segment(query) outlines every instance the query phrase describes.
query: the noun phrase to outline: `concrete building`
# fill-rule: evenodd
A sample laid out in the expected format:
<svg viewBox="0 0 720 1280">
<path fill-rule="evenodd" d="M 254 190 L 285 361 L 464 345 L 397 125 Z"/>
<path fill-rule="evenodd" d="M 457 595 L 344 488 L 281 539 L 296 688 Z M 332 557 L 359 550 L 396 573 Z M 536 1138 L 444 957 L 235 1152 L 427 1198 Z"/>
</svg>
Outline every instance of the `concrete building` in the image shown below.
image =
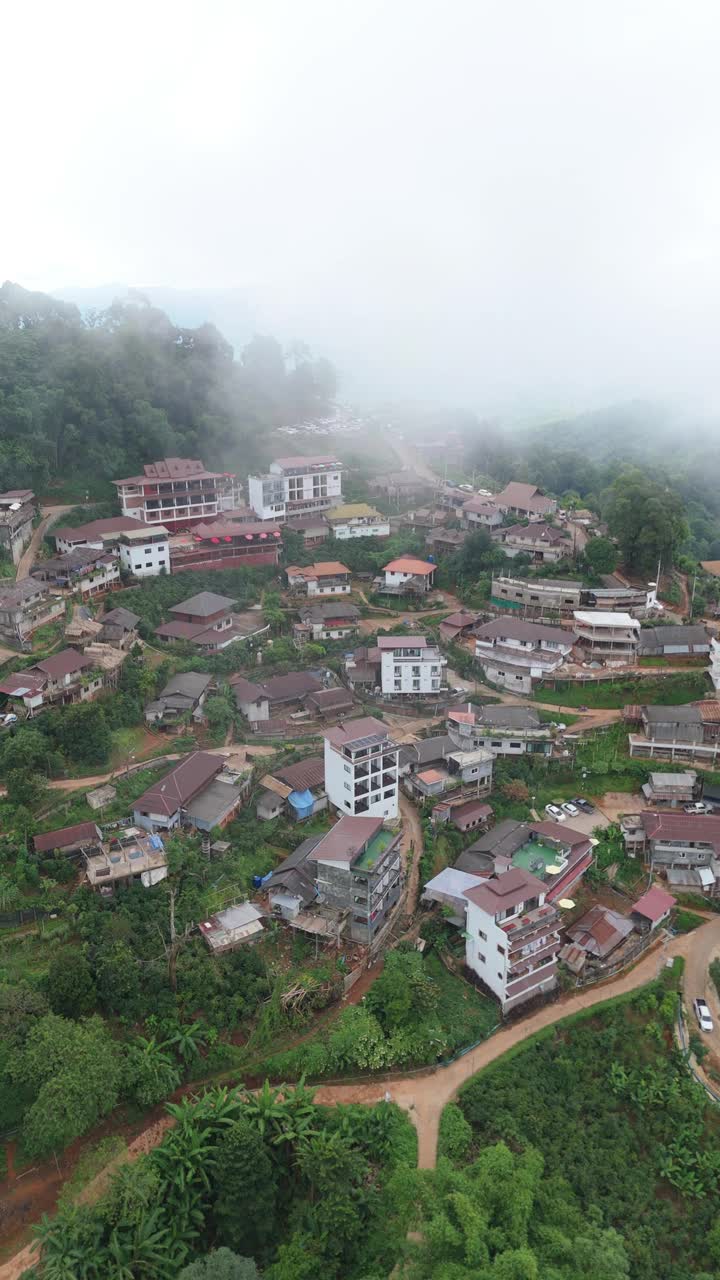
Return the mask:
<svg viewBox="0 0 720 1280">
<path fill-rule="evenodd" d="M 47 584 L 51 588 L 79 594 L 83 600 L 102 595 L 121 586 L 119 562 L 117 551 L 100 551 L 91 547 L 79 547 L 69 552 L 37 563 L 31 569 L 32 577 Z"/>
<path fill-rule="evenodd" d="M 494 496 L 493 501 L 506 512 L 531 519 L 537 519 L 554 513 L 557 509 L 557 501 L 543 495 L 538 487 L 534 485 L 515 481 L 510 481 L 502 492 Z"/>
<path fill-rule="evenodd" d="M 641 791 L 648 804 L 653 805 L 666 806 L 671 809 L 695 801 L 700 793 L 702 784 L 698 782 L 698 776 L 694 769 L 682 772 L 651 772 L 648 781 L 642 785 Z"/>
<path fill-rule="evenodd" d="M 515 525 L 507 527 L 499 527 L 493 531 L 493 537 L 501 546 L 507 556 L 513 558 L 521 554 L 528 555 L 535 564 L 556 563 L 573 555 L 573 544 L 562 529 L 543 523 L 532 523 L 528 525 Z"/>
<path fill-rule="evenodd" d="M 0 639 L 13 645 L 29 647 L 29 638 L 37 628 L 65 614 L 65 601 L 56 596 L 52 596 L 48 585 L 34 578 L 29 578 L 0 584 Z"/>
<path fill-rule="evenodd" d="M 84 852 L 86 878 L 90 886 L 105 897 L 111 897 L 117 887 L 126 887 L 134 882 L 149 888 L 165 879 L 168 873 L 167 856 L 161 838 L 154 834 L 148 834 L 136 827 L 120 828 L 107 842 L 103 842 L 98 849 Z"/>
<path fill-rule="evenodd" d="M 168 529 L 161 525 L 151 527 L 144 527 L 125 530 L 118 536 L 118 550 L 121 570 L 126 574 L 138 578 L 170 573 L 171 569 L 169 538 Z"/>
<path fill-rule="evenodd" d="M 383 694 L 398 695 L 427 695 L 438 694 L 447 689 L 443 681 L 443 669 L 447 664 L 447 659 L 442 656 L 437 646 L 432 644 L 423 636 L 381 636 L 377 636 L 377 647 L 380 653 L 380 683 Z"/>
<path fill-rule="evenodd" d="M 342 498 L 342 463 L 334 455 L 318 455 L 280 458 L 271 463 L 268 474 L 248 477 L 248 490 L 250 504 L 260 519 L 282 521 L 297 516 L 316 514 L 338 505 Z"/>
<path fill-rule="evenodd" d="M 462 504 L 460 515 L 463 522 L 470 528 L 496 528 L 502 525 L 504 515 L 503 510 L 490 499 L 479 496 L 473 496 Z"/>
<path fill-rule="evenodd" d="M 375 579 L 375 590 L 381 593 L 401 595 L 406 594 L 425 594 L 432 589 L 437 566 L 433 562 L 424 561 L 412 556 L 402 556 L 391 561 L 383 568 L 383 577 Z"/>
<path fill-rule="evenodd" d="M 207 471 L 200 460 L 171 457 L 144 465 L 142 474 L 115 481 L 123 515 L 157 526 L 164 526 L 174 532 L 190 527 L 195 523 L 214 518 L 224 511 L 238 507 L 242 499 L 236 476 L 229 473 L 215 473 Z"/>
<path fill-rule="evenodd" d="M 576 610 L 573 615 L 577 642 L 586 661 L 595 661 L 610 665 L 622 665 L 636 661 L 640 632 L 640 622 L 625 612 L 582 611 Z"/>
<path fill-rule="evenodd" d="M 559 672 L 571 653 L 575 639 L 573 633 L 568 630 L 530 622 L 517 618 L 501 617 L 476 630 L 475 656 L 487 679 L 493 683 L 519 693 L 531 693 L 534 684 L 543 679 L 555 676 Z"/>
<path fill-rule="evenodd" d="M 601 588 L 587 588 L 580 581 L 569 579 L 535 578 L 527 579 L 498 573 L 492 578 L 490 604 L 492 608 L 530 618 L 558 615 L 571 618 L 576 610 L 627 611 L 638 617 L 644 617 L 650 608 L 648 591 L 618 584 Z"/>
<path fill-rule="evenodd" d="M 434 558 L 442 557 L 454 554 L 463 546 L 469 535 L 469 530 L 449 529 L 431 529 L 425 536 L 425 545 Z"/>
<path fill-rule="evenodd" d="M 51 533 L 58 554 L 63 554 L 81 548 L 91 547 L 97 550 L 113 550 L 117 548 L 121 535 L 129 530 L 137 530 L 138 526 L 148 534 L 153 527 L 139 520 L 126 515 L 117 515 L 93 521 L 79 526 L 62 526 L 52 528 Z"/>
<path fill-rule="evenodd" d="M 91 700 L 105 687 L 105 676 L 92 655 L 79 653 L 72 649 L 66 649 L 23 670 L 7 676 L 0 682 L 0 691 L 9 697 L 18 710 L 24 709 L 29 718 L 51 705 L 62 705 Z"/>
<path fill-rule="evenodd" d="M 6 491 L 0 494 L 0 548 L 17 566 L 25 548 L 31 540 L 36 509 L 33 492 L 27 489 Z"/>
<path fill-rule="evenodd" d="M 391 738 L 385 725 L 372 717 L 363 717 L 326 730 L 324 736 L 325 785 L 330 803 L 341 812 L 354 816 L 364 816 L 376 818 L 395 818 L 398 814 L 398 760 L 399 746 Z"/>
<path fill-rule="evenodd" d="M 330 526 L 322 513 L 310 514 L 306 516 L 293 517 L 286 520 L 285 527 L 289 531 L 297 533 L 302 539 L 305 547 L 318 546 L 330 538 Z"/>
<path fill-rule="evenodd" d="M 711 650 L 711 637 L 706 627 L 699 625 L 667 625 L 655 628 L 641 628 L 638 639 L 638 655 L 642 655 L 670 658 L 674 657 L 701 656 L 709 658 Z"/>
<path fill-rule="evenodd" d="M 312 597 L 350 594 L 352 589 L 350 570 L 343 564 L 337 561 L 325 561 L 302 567 L 289 565 L 286 571 L 289 587 L 294 591 Z"/>
<path fill-rule="evenodd" d="M 196 750 L 173 767 L 170 772 L 153 783 L 135 802 L 133 809 L 134 824 L 151 832 L 174 829 L 180 825 L 186 825 L 209 831 L 215 826 L 223 826 L 237 810 L 250 785 L 250 773 L 241 774 L 220 755 Z"/>
<path fill-rule="evenodd" d="M 281 531 L 277 524 L 259 522 L 235 521 L 231 512 L 212 521 L 196 523 L 186 536 L 186 541 L 173 541 L 171 561 L 172 572 L 195 571 L 214 571 L 227 569 L 277 565 L 282 548 Z"/>
<path fill-rule="evenodd" d="M 381 818 L 343 816 L 310 852 L 309 859 L 315 866 L 315 878 L 318 895 L 327 906 L 347 913 L 349 934 L 352 940 L 370 946 L 382 932 L 394 907 L 400 898 L 403 880 L 400 846 L 401 832 L 384 824 Z"/>
<path fill-rule="evenodd" d="M 720 816 L 687 814 L 679 812 L 646 812 L 624 815 L 621 821 L 621 829 L 626 850 L 630 857 L 641 857 L 654 873 L 664 876 L 671 888 L 688 892 L 697 892 L 713 897 L 720 896 Z"/>
<path fill-rule="evenodd" d="M 706 670 L 710 677 L 716 696 L 720 695 L 720 641 L 715 637 L 711 638 L 710 659 L 709 664 Z"/>
<path fill-rule="evenodd" d="M 383 515 L 373 507 L 365 503 L 355 503 L 333 507 L 327 513 L 326 519 L 334 537 L 339 540 L 346 540 L 372 537 L 381 538 L 390 536 L 389 518 Z"/>
<path fill-rule="evenodd" d="M 482 748 L 492 751 L 493 756 L 527 754 L 548 756 L 552 754 L 552 730 L 550 725 L 541 721 L 539 714 L 534 708 L 499 704 L 480 707 L 469 702 L 464 708 L 452 708 L 447 714 L 447 732 L 458 749 L 471 750 Z"/>
<path fill-rule="evenodd" d="M 468 903 L 466 922 L 466 964 L 497 997 L 505 1014 L 531 998 L 553 991 L 557 984 L 557 956 L 560 948 L 558 911 L 546 899 L 546 886 L 533 875 L 518 868 L 512 867 L 499 873 L 494 873 L 463 892 Z"/>
</svg>

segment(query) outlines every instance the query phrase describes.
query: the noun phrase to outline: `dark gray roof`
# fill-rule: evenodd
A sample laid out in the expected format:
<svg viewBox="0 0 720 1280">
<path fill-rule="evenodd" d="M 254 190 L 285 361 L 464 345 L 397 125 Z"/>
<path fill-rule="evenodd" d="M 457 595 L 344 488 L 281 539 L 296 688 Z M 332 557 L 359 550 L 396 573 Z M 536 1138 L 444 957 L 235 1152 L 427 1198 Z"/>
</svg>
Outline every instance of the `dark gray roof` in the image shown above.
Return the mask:
<svg viewBox="0 0 720 1280">
<path fill-rule="evenodd" d="M 529 839 L 529 825 L 513 819 L 504 819 L 497 823 L 491 830 L 481 837 L 466 849 L 461 857 L 471 853 L 499 855 L 510 857 Z M 460 869 L 471 869 L 464 866 Z M 459 862 L 454 865 L 459 867 Z"/>
<path fill-rule="evenodd" d="M 222 609 L 230 610 L 234 603 L 234 599 L 209 591 L 204 591 L 170 608 L 169 613 L 189 613 L 201 618 L 210 616 Z"/>
<path fill-rule="evenodd" d="M 346 618 L 354 620 L 360 617 L 360 610 L 355 606 L 340 600 L 335 603 L 326 602 L 308 605 L 299 609 L 299 615 L 304 622 L 322 622 L 329 618 Z"/>
<path fill-rule="evenodd" d="M 187 804 L 187 813 L 195 821 L 203 821 L 212 825 L 217 825 L 224 819 L 228 811 L 240 800 L 242 793 L 239 788 L 230 783 L 215 779 Z"/>
<path fill-rule="evenodd" d="M 702 716 L 699 708 L 691 705 L 668 706 L 658 705 L 649 705 L 642 708 L 644 717 L 651 723 L 662 723 L 693 724 L 702 722 Z"/>
<path fill-rule="evenodd" d="M 162 700 L 174 695 L 180 695 L 194 700 L 200 698 L 214 678 L 208 674 L 197 672 L 188 672 L 175 675 L 168 682 L 159 696 Z"/>
<path fill-rule="evenodd" d="M 476 637 L 483 639 L 501 639 L 505 637 L 518 640 L 537 641 L 543 640 L 561 642 L 572 645 L 574 638 L 572 631 L 558 627 L 552 627 L 508 616 L 502 616 L 476 629 Z"/>
<path fill-rule="evenodd" d="M 31 577 L 17 581 L 0 581 L 0 605 L 4 608 L 11 608 L 19 606 L 29 599 L 48 593 L 49 589 L 46 584 L 40 583 L 35 579 Z"/>
<path fill-rule="evenodd" d="M 104 624 L 110 624 L 121 627 L 126 630 L 134 630 L 140 621 L 140 616 L 129 610 L 123 607 L 116 607 L 103 615 L 100 621 Z"/>
<path fill-rule="evenodd" d="M 505 728 L 513 730 L 530 730 L 540 728 L 542 724 L 539 714 L 534 708 L 523 706 L 505 705 L 501 704 L 484 706 L 480 709 L 480 717 L 481 723 L 499 729 Z"/>
<path fill-rule="evenodd" d="M 324 785 L 325 772 L 323 755 L 314 755 L 281 769 L 273 771 L 273 775 L 288 786 L 297 791 L 319 787 Z"/>
<path fill-rule="evenodd" d="M 314 877 L 314 867 L 308 865 L 308 858 L 323 836 L 317 835 L 306 839 L 275 869 L 264 887 L 265 891 L 284 890 L 300 898 L 304 906 L 308 904 L 317 896 Z"/>
<path fill-rule="evenodd" d="M 640 633 L 639 640 L 639 646 L 641 650 L 660 650 L 668 646 L 682 646 L 706 648 L 710 645 L 710 637 L 705 627 L 701 625 L 668 625 L 655 628 L 643 628 Z"/>
<path fill-rule="evenodd" d="M 443 759 L 452 752 L 457 751 L 457 746 L 448 735 L 439 735 L 408 744 L 408 750 L 414 752 L 410 759 L 422 767 Z"/>
</svg>

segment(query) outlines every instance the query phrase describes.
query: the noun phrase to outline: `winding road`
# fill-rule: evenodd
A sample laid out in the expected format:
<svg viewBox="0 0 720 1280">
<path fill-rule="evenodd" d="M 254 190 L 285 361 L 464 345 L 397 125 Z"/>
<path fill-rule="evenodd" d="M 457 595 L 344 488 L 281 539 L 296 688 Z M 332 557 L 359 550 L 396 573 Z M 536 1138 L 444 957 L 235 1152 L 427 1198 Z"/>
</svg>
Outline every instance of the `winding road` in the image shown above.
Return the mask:
<svg viewBox="0 0 720 1280">
<path fill-rule="evenodd" d="M 58 505 L 41 508 L 42 518 L 40 523 L 33 532 L 31 539 L 22 555 L 17 567 L 16 577 L 18 581 L 28 577 L 33 564 L 37 558 L 37 554 L 42 541 L 49 527 L 61 516 L 66 512 L 73 509 L 70 505 Z"/>
</svg>

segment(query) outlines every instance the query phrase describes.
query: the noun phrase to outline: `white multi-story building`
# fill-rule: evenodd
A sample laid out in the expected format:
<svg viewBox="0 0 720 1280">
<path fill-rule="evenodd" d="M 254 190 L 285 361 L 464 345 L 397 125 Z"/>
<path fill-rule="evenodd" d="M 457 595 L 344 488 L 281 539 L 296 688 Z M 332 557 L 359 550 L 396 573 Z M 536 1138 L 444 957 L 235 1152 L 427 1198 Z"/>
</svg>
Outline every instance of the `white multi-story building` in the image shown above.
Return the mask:
<svg viewBox="0 0 720 1280">
<path fill-rule="evenodd" d="M 574 628 L 578 643 L 590 660 L 602 661 L 611 664 L 626 664 L 636 661 L 640 632 L 640 622 L 625 612 L 581 611 L 575 610 L 574 615 Z"/>
<path fill-rule="evenodd" d="M 381 659 L 381 687 L 384 694 L 397 695 L 401 694 L 414 695 L 440 693 L 443 689 L 443 670 L 448 660 L 442 656 L 438 647 L 430 643 L 422 636 L 379 636 L 377 643 Z"/>
<path fill-rule="evenodd" d="M 466 964 L 499 999 L 504 1013 L 525 1001 L 556 988 L 557 954 L 560 948 L 558 911 L 551 903 L 546 903 L 546 886 L 540 879 L 520 868 L 512 867 L 502 872 L 495 873 L 463 892 L 468 902 L 466 922 Z"/>
<path fill-rule="evenodd" d="M 312 514 L 337 506 L 342 498 L 342 464 L 336 457 L 328 455 L 280 458 L 271 463 L 268 474 L 248 477 L 248 491 L 250 504 L 261 520 L 283 520 L 287 518 Z"/>
<path fill-rule="evenodd" d="M 121 567 L 124 572 L 138 578 L 157 575 L 161 573 L 170 573 L 169 532 L 163 525 L 151 529 L 143 528 L 128 530 L 118 536 L 118 547 Z"/>
<path fill-rule="evenodd" d="M 158 526 L 163 525 L 175 532 L 192 526 L 193 522 L 209 520 L 224 511 L 238 507 L 241 501 L 240 490 L 235 476 L 229 473 L 214 473 L 207 471 L 201 460 L 172 457 L 144 465 L 143 474 L 115 481 L 123 515 Z"/>
<path fill-rule="evenodd" d="M 334 507 L 327 513 L 327 521 L 336 540 L 374 537 L 388 537 L 390 533 L 389 518 L 367 503 L 352 503 Z"/>
<path fill-rule="evenodd" d="M 477 629 L 475 655 L 487 679 L 493 683 L 517 692 L 530 693 L 534 683 L 557 672 L 571 653 L 575 638 L 572 632 L 517 618 L 503 616 Z"/>
<path fill-rule="evenodd" d="M 372 717 L 363 717 L 329 729 L 324 733 L 325 786 L 329 801 L 340 812 L 348 815 L 392 818 L 398 816 L 398 764 L 399 746 L 391 738 L 384 724 Z"/>
<path fill-rule="evenodd" d="M 717 638 L 712 637 L 711 642 L 710 659 L 710 663 L 707 670 L 716 693 L 720 695 L 720 643 Z"/>
</svg>

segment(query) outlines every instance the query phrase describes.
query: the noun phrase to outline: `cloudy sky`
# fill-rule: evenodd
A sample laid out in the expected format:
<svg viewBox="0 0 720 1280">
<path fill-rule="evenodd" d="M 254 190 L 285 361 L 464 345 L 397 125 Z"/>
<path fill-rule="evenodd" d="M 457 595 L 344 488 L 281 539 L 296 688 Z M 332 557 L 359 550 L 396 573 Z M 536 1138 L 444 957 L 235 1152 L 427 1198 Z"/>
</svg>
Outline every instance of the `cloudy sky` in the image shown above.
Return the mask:
<svg viewBox="0 0 720 1280">
<path fill-rule="evenodd" d="M 128 0 L 122 5 L 41 0 L 3 13 L 3 199 L 0 205 L 0 272 L 29 287 L 60 291 L 114 283 L 196 290 L 240 290 L 262 329 L 305 338 L 338 360 L 353 391 L 417 398 L 432 397 L 486 411 L 562 410 L 627 395 L 688 395 L 720 408 L 720 171 L 718 164 L 720 7 L 715 0 L 248 0 Z"/>
</svg>

